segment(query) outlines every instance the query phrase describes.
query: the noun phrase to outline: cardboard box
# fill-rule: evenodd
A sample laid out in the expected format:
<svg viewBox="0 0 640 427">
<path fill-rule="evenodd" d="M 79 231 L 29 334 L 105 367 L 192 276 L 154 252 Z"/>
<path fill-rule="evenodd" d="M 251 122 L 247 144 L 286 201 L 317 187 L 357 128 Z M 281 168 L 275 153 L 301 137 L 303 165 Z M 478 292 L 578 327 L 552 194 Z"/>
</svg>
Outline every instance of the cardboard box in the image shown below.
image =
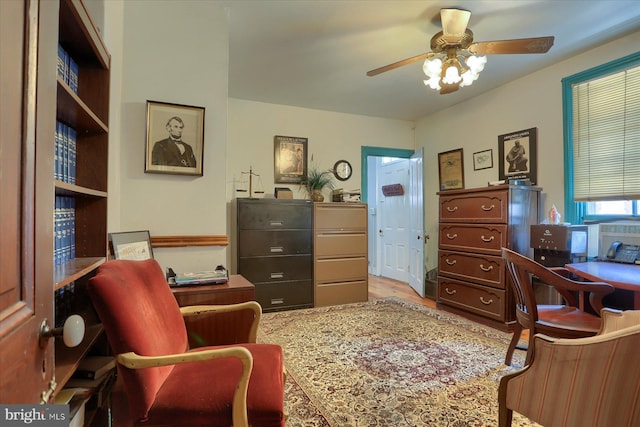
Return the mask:
<svg viewBox="0 0 640 427">
<path fill-rule="evenodd" d="M 274 192 L 275 194 L 275 198 L 278 199 L 293 199 L 293 195 L 292 191 L 288 188 L 284 187 L 276 187 Z"/>
</svg>

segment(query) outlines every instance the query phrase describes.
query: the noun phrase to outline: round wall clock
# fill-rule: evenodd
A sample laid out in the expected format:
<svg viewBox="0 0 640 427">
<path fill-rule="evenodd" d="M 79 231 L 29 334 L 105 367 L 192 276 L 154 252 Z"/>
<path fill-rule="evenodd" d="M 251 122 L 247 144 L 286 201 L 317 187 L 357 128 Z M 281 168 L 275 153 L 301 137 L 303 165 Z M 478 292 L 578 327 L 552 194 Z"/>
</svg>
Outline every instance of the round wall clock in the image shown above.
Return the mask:
<svg viewBox="0 0 640 427">
<path fill-rule="evenodd" d="M 333 170 L 335 176 L 338 180 L 342 181 L 346 181 L 351 177 L 352 173 L 352 168 L 349 162 L 345 160 L 338 160 L 335 164 Z"/>
</svg>

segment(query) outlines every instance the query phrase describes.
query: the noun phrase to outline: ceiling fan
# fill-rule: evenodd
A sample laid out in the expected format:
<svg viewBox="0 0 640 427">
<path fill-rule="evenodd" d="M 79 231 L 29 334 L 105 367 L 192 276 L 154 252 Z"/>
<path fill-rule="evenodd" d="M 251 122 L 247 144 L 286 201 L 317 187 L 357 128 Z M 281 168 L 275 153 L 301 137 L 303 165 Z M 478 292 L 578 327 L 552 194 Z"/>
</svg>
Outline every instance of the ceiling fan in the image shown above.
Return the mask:
<svg viewBox="0 0 640 427">
<path fill-rule="evenodd" d="M 368 71 L 367 76 L 373 76 L 425 59 L 423 69 L 429 80 L 424 80 L 425 84 L 433 89 L 439 90 L 441 94 L 445 94 L 457 91 L 460 87 L 467 86 L 477 79 L 486 62 L 486 56 L 477 56 L 492 54 L 520 54 L 545 53 L 553 46 L 554 36 L 479 42 L 473 43 L 473 33 L 467 26 L 471 15 L 470 11 L 453 8 L 445 8 L 440 11 L 442 30 L 434 35 L 431 39 L 431 51 Z"/>
</svg>

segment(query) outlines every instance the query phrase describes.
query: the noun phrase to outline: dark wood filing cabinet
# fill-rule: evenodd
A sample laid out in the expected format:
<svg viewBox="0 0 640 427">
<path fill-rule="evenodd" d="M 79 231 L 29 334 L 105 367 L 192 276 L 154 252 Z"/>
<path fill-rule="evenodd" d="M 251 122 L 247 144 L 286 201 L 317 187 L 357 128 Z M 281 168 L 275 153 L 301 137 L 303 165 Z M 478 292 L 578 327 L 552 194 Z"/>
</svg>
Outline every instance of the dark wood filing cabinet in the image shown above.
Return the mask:
<svg viewBox="0 0 640 427">
<path fill-rule="evenodd" d="M 514 320 L 513 300 L 508 282 L 506 269 L 501 256 L 501 248 L 506 247 L 530 257 L 530 225 L 538 223 L 540 187 L 504 185 L 469 190 L 452 190 L 439 192 L 439 240 L 438 263 L 438 305 L 501 329 L 507 329 Z"/>
<path fill-rule="evenodd" d="M 264 312 L 313 307 L 313 229 L 312 224 L 313 204 L 312 200 L 278 199 L 246 199 L 240 198 L 235 200 L 237 228 L 237 271 L 255 285 L 256 300 L 261 304 Z"/>
</svg>

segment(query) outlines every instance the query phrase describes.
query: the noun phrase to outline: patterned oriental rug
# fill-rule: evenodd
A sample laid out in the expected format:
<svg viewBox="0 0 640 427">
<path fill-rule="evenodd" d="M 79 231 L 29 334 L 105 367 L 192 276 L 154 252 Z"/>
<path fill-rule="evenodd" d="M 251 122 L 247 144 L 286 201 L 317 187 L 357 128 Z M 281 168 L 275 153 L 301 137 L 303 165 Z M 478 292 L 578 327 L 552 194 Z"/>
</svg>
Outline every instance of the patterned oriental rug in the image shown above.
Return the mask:
<svg viewBox="0 0 640 427">
<path fill-rule="evenodd" d="M 375 426 L 382 427 L 419 426 L 498 426 L 497 392 L 500 377 L 515 369 L 502 364 L 511 335 L 442 311 L 438 311 L 396 298 L 387 298 L 362 303 L 264 314 L 261 322 L 260 341 L 280 344 L 283 348 L 288 377 L 285 393 L 285 406 L 288 416 L 287 427 L 336 427 Z M 538 426 L 515 412 L 513 426 Z M 514 367 L 523 362 L 524 352 L 517 351 L 514 357 Z"/>
</svg>

